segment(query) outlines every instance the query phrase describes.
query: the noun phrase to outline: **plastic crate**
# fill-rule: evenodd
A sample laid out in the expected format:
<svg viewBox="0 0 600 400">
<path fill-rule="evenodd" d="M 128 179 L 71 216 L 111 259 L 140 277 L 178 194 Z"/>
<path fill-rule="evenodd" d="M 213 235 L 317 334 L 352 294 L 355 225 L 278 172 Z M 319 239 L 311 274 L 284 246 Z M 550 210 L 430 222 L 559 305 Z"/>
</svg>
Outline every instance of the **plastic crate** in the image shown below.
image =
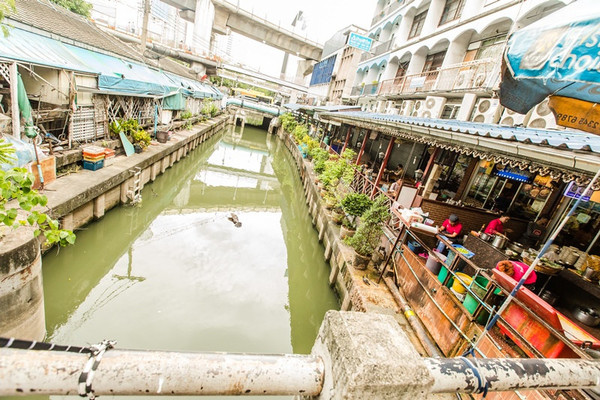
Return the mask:
<svg viewBox="0 0 600 400">
<path fill-rule="evenodd" d="M 106 150 L 102 147 L 96 146 L 89 146 L 82 149 L 83 155 L 85 157 L 93 158 L 101 156 L 104 156 Z"/>
<path fill-rule="evenodd" d="M 106 158 L 105 157 L 104 154 L 94 157 L 92 157 L 85 155 L 83 156 L 83 160 L 86 161 L 94 163 L 102 160 Z"/>
<path fill-rule="evenodd" d="M 104 160 L 102 160 L 95 162 L 85 161 L 84 159 L 83 164 L 83 168 L 88 170 L 95 171 L 100 169 L 103 168 L 104 164 Z"/>
<path fill-rule="evenodd" d="M 115 150 L 107 148 L 104 149 L 105 158 L 107 158 L 115 156 Z"/>
</svg>

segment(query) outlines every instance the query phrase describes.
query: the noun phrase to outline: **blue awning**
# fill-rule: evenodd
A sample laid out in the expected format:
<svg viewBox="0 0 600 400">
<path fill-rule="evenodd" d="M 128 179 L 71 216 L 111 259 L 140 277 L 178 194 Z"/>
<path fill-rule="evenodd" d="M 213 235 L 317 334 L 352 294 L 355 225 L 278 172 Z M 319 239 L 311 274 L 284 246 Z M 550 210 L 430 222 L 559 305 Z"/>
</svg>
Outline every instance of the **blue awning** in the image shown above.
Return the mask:
<svg viewBox="0 0 600 400">
<path fill-rule="evenodd" d="M 0 35 L 0 57 L 54 68 L 64 69 L 98 75 L 98 87 L 100 91 L 144 96 L 165 97 L 182 91 L 184 95 L 202 98 L 206 97 L 217 98 L 218 94 L 199 82 L 154 68 L 143 64 L 108 55 L 72 45 L 16 28 L 10 28 L 10 34 L 6 37 Z"/>
<path fill-rule="evenodd" d="M 337 116 L 341 115 L 386 122 L 387 121 L 433 128 L 443 130 L 499 139 L 503 140 L 520 142 L 565 149 L 590 151 L 596 153 L 600 153 L 600 136 L 583 132 L 569 130 L 557 131 L 519 127 L 510 127 L 493 124 L 488 124 L 454 120 L 423 118 L 384 114 L 351 111 L 342 113 L 331 114 Z"/>
</svg>

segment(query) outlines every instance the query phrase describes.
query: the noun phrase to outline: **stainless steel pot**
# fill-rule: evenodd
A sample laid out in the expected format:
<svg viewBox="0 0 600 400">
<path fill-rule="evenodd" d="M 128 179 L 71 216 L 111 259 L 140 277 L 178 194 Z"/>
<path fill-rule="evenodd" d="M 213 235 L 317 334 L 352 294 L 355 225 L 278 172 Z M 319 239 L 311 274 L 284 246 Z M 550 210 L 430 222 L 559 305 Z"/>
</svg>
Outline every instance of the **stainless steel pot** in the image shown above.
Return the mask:
<svg viewBox="0 0 600 400">
<path fill-rule="evenodd" d="M 597 280 L 597 271 L 588 267 L 589 268 L 586 268 L 582 275 L 583 277 L 584 278 L 592 281 Z"/>
<path fill-rule="evenodd" d="M 507 247 L 508 249 L 520 254 L 525 250 L 523 246 L 519 243 L 514 242 L 510 242 Z"/>
<path fill-rule="evenodd" d="M 552 306 L 555 304 L 558 299 L 558 298 L 555 294 L 548 290 L 544 290 L 540 295 L 541 300 L 542 299 Z"/>
<path fill-rule="evenodd" d="M 479 238 L 485 241 L 489 241 L 491 238 L 491 236 L 484 232 L 482 232 L 479 234 Z"/>
<path fill-rule="evenodd" d="M 493 238 L 492 245 L 498 249 L 503 249 L 505 246 L 508 240 L 506 236 L 500 235 L 495 235 Z"/>
<path fill-rule="evenodd" d="M 574 313 L 574 317 L 578 320 L 586 325 L 591 326 L 597 326 L 600 322 L 600 315 L 594 310 L 590 308 L 578 307 Z"/>
</svg>

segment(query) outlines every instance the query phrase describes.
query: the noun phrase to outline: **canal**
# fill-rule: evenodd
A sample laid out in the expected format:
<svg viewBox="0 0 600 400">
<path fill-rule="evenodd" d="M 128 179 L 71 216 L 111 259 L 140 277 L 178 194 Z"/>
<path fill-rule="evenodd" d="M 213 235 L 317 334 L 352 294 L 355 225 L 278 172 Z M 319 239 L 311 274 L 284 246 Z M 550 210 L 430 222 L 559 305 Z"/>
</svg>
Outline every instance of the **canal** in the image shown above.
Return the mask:
<svg viewBox="0 0 600 400">
<path fill-rule="evenodd" d="M 230 126 L 228 130 L 214 136 L 152 183 L 145 186 L 141 205 L 121 207 L 108 212 L 101 221 L 92 224 L 77 233 L 77 243 L 74 247 L 52 251 L 43 258 L 43 273 L 48 341 L 80 345 L 97 343 L 103 339 L 117 340 L 117 348 L 266 353 L 309 353 L 325 313 L 328 309 L 339 309 L 338 300 L 328 284 L 328 268 L 323 258 L 324 250 L 310 221 L 300 180 L 292 158 L 279 140 L 262 130 L 247 126 L 243 132 Z M 227 218 L 233 211 L 243 225 L 237 227 Z"/>
</svg>

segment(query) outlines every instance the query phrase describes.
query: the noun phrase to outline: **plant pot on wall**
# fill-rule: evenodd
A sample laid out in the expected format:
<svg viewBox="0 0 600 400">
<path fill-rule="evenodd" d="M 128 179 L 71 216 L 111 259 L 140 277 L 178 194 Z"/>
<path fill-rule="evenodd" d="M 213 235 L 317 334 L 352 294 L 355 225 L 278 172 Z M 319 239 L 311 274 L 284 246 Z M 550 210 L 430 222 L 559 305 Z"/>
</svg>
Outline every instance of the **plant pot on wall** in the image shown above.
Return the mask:
<svg viewBox="0 0 600 400">
<path fill-rule="evenodd" d="M 354 256 L 352 262 L 353 267 L 358 270 L 366 270 L 371 259 L 371 257 L 362 256 L 355 251 L 353 254 Z"/>
<path fill-rule="evenodd" d="M 345 226 L 342 223 L 340 230 L 340 237 L 343 241 L 343 239 L 352 237 L 355 234 L 356 230 Z"/>
</svg>

